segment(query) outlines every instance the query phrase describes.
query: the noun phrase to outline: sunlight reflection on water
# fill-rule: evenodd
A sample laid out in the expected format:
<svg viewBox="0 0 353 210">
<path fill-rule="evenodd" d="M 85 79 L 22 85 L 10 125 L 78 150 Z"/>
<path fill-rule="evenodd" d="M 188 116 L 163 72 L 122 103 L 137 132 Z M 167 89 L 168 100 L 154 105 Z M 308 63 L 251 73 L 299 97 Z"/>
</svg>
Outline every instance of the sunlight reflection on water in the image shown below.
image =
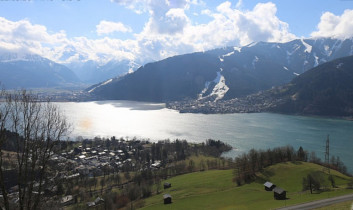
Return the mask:
<svg viewBox="0 0 353 210">
<path fill-rule="evenodd" d="M 353 122 L 344 120 L 310 117 L 294 116 L 265 113 L 243 114 L 215 114 L 211 115 L 186 113 L 181 114 L 174 110 L 166 109 L 164 104 L 150 103 L 127 101 L 101 101 L 97 102 L 67 102 L 57 103 L 65 113 L 73 125 L 74 129 L 71 135 L 73 139 L 78 136 L 82 136 L 86 138 L 92 138 L 96 136 L 105 137 L 117 136 L 117 138 L 124 137 L 149 139 L 153 141 L 168 139 L 172 140 L 179 139 L 185 139 L 189 141 L 198 142 L 204 141 L 209 138 L 224 141 L 236 148 L 228 153 L 228 156 L 234 156 L 252 148 L 259 149 L 266 149 L 271 147 L 291 145 L 296 149 L 300 146 L 309 151 L 315 151 L 318 157 L 323 159 L 324 155 L 326 135 L 330 133 L 331 145 L 331 149 L 330 154 L 339 155 L 349 169 L 353 169 L 353 157 L 351 150 L 353 147 Z"/>
</svg>

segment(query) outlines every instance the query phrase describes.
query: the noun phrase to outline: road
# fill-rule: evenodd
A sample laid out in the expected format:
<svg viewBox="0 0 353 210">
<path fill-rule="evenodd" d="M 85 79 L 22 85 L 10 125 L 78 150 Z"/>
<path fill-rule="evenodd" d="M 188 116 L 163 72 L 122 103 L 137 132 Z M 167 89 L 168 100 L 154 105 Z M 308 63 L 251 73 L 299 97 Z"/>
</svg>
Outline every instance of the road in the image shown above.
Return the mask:
<svg viewBox="0 0 353 210">
<path fill-rule="evenodd" d="M 276 209 L 279 210 L 307 210 L 321 207 L 343 202 L 352 200 L 353 202 L 353 194 L 348 194 L 350 195 L 346 195 L 332 198 L 321 200 L 311 202 L 307 203 L 290 206 Z"/>
</svg>

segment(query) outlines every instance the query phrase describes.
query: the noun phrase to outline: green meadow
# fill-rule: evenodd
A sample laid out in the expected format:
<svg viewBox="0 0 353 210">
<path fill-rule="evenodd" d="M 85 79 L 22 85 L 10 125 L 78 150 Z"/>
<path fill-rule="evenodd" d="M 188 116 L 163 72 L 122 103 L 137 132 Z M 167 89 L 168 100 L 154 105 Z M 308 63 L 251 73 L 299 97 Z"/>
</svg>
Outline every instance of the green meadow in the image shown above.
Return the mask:
<svg viewBox="0 0 353 210">
<path fill-rule="evenodd" d="M 288 162 L 274 165 L 267 168 L 262 172 L 257 174 L 256 180 L 251 183 L 238 186 L 232 181 L 234 174 L 234 170 L 210 170 L 182 175 L 171 178 L 164 181 L 171 183 L 172 187 L 164 190 L 159 194 L 151 197 L 145 200 L 145 204 L 143 209 L 272 209 L 300 203 L 302 203 L 352 193 L 353 190 L 347 188 L 347 183 L 353 179 L 336 171 L 330 170 L 335 179 L 336 187 L 332 188 L 328 180 L 328 174 L 323 172 L 323 167 L 312 163 L 302 162 Z M 311 194 L 307 191 L 302 192 L 302 178 L 312 171 L 322 171 L 325 181 L 324 186 L 325 190 Z M 265 181 L 269 181 L 286 190 L 288 200 L 275 200 L 272 192 L 265 191 L 263 184 Z M 172 197 L 172 204 L 163 204 L 163 194 L 169 193 Z"/>
</svg>

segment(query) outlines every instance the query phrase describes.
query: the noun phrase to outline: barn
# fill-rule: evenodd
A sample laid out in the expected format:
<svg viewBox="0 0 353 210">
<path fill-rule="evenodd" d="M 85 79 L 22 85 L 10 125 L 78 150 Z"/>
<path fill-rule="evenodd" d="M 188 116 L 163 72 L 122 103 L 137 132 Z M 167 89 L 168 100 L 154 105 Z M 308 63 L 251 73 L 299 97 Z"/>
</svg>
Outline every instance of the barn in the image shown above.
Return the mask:
<svg viewBox="0 0 353 210">
<path fill-rule="evenodd" d="M 274 191 L 274 198 L 277 200 L 285 200 L 286 198 L 286 191 L 284 189 L 277 187 L 275 187 L 273 191 Z"/>
<path fill-rule="evenodd" d="M 265 190 L 267 191 L 271 191 L 277 186 L 272 183 L 267 181 L 267 182 L 264 183 Z"/>
<path fill-rule="evenodd" d="M 171 187 L 171 183 L 165 182 L 164 185 L 164 189 L 170 188 Z"/>
<path fill-rule="evenodd" d="M 170 194 L 164 194 L 163 196 L 164 204 L 171 204 L 172 202 L 172 198 Z"/>
</svg>

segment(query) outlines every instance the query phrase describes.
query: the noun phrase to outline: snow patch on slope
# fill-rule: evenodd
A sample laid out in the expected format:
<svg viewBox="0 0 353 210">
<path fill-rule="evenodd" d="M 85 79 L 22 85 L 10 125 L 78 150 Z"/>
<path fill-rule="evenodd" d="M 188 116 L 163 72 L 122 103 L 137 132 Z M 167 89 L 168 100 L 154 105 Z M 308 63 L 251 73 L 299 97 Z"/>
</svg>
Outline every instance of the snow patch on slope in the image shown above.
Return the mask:
<svg viewBox="0 0 353 210">
<path fill-rule="evenodd" d="M 0 53 L 0 62 L 6 63 L 13 62 L 23 61 L 26 62 L 44 62 L 45 60 L 45 58 L 41 57 L 40 56 L 35 54 L 17 53 Z"/>
<path fill-rule="evenodd" d="M 234 51 L 231 52 L 224 55 L 223 56 L 223 57 L 227 57 L 232 55 L 233 53 L 234 55 Z"/>
<path fill-rule="evenodd" d="M 312 46 L 308 44 L 302 39 L 301 40 L 302 44 L 304 45 L 306 49 L 305 48 L 304 52 L 311 53 L 312 49 Z"/>
<path fill-rule="evenodd" d="M 294 48 L 292 52 L 287 51 L 289 50 L 286 51 L 287 55 L 287 58 L 286 56 L 287 60 L 287 63 L 290 64 L 290 58 L 300 47 L 300 46 L 296 44 L 295 43 Z"/>
<path fill-rule="evenodd" d="M 318 66 L 319 65 L 319 61 L 317 60 L 319 60 L 318 55 L 317 57 L 315 52 L 313 55 L 315 59 L 314 62 L 314 67 Z"/>
<path fill-rule="evenodd" d="M 341 46 L 343 42 L 341 40 L 337 40 L 333 46 L 332 49 L 332 51 L 336 51 L 341 48 Z"/>
<path fill-rule="evenodd" d="M 255 70 L 255 65 L 257 61 L 258 63 L 259 58 L 256 56 L 255 56 L 252 62 L 252 65 Z"/>
<path fill-rule="evenodd" d="M 233 47 L 234 51 L 238 51 L 240 53 L 241 52 L 241 48 L 239 47 L 234 47 L 234 49 Z"/>
<path fill-rule="evenodd" d="M 212 92 L 210 95 L 215 96 L 216 96 L 215 101 L 222 99 L 225 95 L 229 89 L 229 88 L 225 83 L 225 79 L 223 75 L 222 76 L 220 72 L 217 72 L 217 76 L 215 80 L 213 81 L 217 83 Z"/>
<path fill-rule="evenodd" d="M 254 46 L 258 44 L 258 42 L 254 42 L 245 47 L 249 47 L 249 48 Z"/>
<path fill-rule="evenodd" d="M 329 49 L 331 48 L 327 45 L 324 46 L 325 54 L 327 56 L 331 56 L 332 52 L 333 51 Z"/>
<path fill-rule="evenodd" d="M 202 99 L 203 97 L 203 93 L 204 95 L 209 88 L 209 86 L 211 83 L 212 82 L 208 81 L 205 83 L 205 87 L 204 88 L 199 95 L 198 99 Z"/>
<path fill-rule="evenodd" d="M 88 91 L 90 93 L 93 91 L 97 88 L 105 85 L 113 81 L 113 79 L 110 79 L 102 83 Z"/>
<path fill-rule="evenodd" d="M 220 70 L 217 74 L 216 78 L 213 81 L 209 82 L 209 81 L 205 83 L 205 87 L 199 95 L 199 100 L 211 97 L 215 97 L 214 101 L 216 101 L 222 99 L 225 95 L 228 92 L 229 88 L 225 83 L 225 78 L 221 73 L 223 70 L 221 67 Z M 205 94 L 209 88 L 209 87 L 212 82 L 216 84 L 213 89 L 212 92 L 208 95 L 203 97 L 203 94 Z"/>
</svg>

